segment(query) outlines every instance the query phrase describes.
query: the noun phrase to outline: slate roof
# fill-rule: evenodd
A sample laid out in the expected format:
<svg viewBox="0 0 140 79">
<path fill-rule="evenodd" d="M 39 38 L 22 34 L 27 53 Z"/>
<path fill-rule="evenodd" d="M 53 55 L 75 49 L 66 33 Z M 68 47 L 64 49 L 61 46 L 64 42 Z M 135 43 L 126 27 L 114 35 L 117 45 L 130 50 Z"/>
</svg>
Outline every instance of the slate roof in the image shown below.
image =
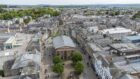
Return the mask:
<svg viewBox="0 0 140 79">
<path fill-rule="evenodd" d="M 28 66 L 30 62 L 37 63 L 35 64 L 39 65 L 41 61 L 41 55 L 39 54 L 29 54 L 27 53 L 22 55 L 18 57 L 17 57 L 12 67 L 12 69 L 16 69 Z"/>
<path fill-rule="evenodd" d="M 126 74 L 119 79 L 134 79 L 134 78 L 127 74 Z"/>
<path fill-rule="evenodd" d="M 76 47 L 73 41 L 70 37 L 63 35 L 62 36 L 58 36 L 54 38 L 53 39 L 53 45 L 55 49 L 60 48 L 65 46 L 72 47 Z"/>
</svg>

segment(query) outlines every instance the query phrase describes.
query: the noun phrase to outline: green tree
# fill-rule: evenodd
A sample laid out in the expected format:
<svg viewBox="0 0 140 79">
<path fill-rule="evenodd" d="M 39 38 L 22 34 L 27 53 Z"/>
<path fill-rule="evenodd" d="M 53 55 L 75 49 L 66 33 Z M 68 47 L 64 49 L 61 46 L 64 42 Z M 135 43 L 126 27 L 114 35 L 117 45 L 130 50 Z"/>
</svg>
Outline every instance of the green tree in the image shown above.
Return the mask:
<svg viewBox="0 0 140 79">
<path fill-rule="evenodd" d="M 137 12 L 137 13 L 132 16 L 132 19 L 140 18 L 140 11 Z"/>
<path fill-rule="evenodd" d="M 0 76 L 4 77 L 4 71 L 2 70 L 0 70 Z"/>
<path fill-rule="evenodd" d="M 55 56 L 53 59 L 53 63 L 56 64 L 62 63 L 62 60 L 60 56 Z"/>
<path fill-rule="evenodd" d="M 26 19 L 24 19 L 24 23 L 27 24 L 32 20 L 29 18 Z"/>
<path fill-rule="evenodd" d="M 72 61 L 75 63 L 79 61 L 83 61 L 81 60 L 83 59 L 81 53 L 79 51 L 75 51 L 74 53 L 73 51 L 72 57 Z"/>
<path fill-rule="evenodd" d="M 75 70 L 77 74 L 81 74 L 83 72 L 84 68 L 83 64 L 81 62 L 77 62 L 74 67 Z"/>
<path fill-rule="evenodd" d="M 50 8 L 38 8 L 34 9 L 22 10 L 14 10 L 8 11 L 4 10 L 1 8 L 0 7 L 0 11 L 1 15 L 0 13 L 0 19 L 6 19 L 4 20 L 12 19 L 18 17 L 30 16 L 34 19 L 38 19 L 37 18 L 42 16 L 48 14 L 52 16 L 58 16 L 60 14 L 57 10 Z M 27 21 L 28 23 L 28 20 Z"/>
<path fill-rule="evenodd" d="M 6 12 L 7 11 L 1 8 L 0 9 L 0 13 Z"/>
<path fill-rule="evenodd" d="M 115 15 L 120 15 L 120 13 L 121 12 L 117 11 L 116 10 Z"/>
<path fill-rule="evenodd" d="M 0 8 L 7 8 L 7 5 L 0 4 Z"/>
<path fill-rule="evenodd" d="M 53 72 L 60 74 L 62 74 L 64 70 L 64 66 L 63 65 L 59 63 L 60 64 L 55 64 L 53 67 Z"/>
</svg>

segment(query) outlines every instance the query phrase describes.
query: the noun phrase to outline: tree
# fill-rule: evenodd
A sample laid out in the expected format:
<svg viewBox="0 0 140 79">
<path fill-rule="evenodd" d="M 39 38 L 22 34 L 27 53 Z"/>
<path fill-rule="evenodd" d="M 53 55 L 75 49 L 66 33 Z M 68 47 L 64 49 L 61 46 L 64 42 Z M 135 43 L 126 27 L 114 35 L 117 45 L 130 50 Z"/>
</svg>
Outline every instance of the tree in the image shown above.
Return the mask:
<svg viewBox="0 0 140 79">
<path fill-rule="evenodd" d="M 18 24 L 20 23 L 19 20 L 16 20 L 15 23 Z"/>
<path fill-rule="evenodd" d="M 29 18 L 25 19 L 24 18 L 24 23 L 27 24 L 29 23 L 31 19 Z"/>
<path fill-rule="evenodd" d="M 55 56 L 53 59 L 53 63 L 56 64 L 62 63 L 62 60 L 60 56 Z"/>
<path fill-rule="evenodd" d="M 7 8 L 7 5 L 0 4 L 0 8 Z"/>
<path fill-rule="evenodd" d="M 0 13 L 6 12 L 7 11 L 1 8 L 0 9 Z"/>
<path fill-rule="evenodd" d="M 132 18 L 133 20 L 137 18 L 140 18 L 140 11 L 137 12 L 137 13 L 132 16 Z"/>
<path fill-rule="evenodd" d="M 83 64 L 79 62 L 77 62 L 74 67 L 75 70 L 77 74 L 81 74 L 83 72 L 84 68 Z"/>
<path fill-rule="evenodd" d="M 60 74 L 62 74 L 64 70 L 64 66 L 63 65 L 59 63 L 60 64 L 55 64 L 53 67 L 53 72 Z"/>
<path fill-rule="evenodd" d="M 5 19 L 6 20 L 15 18 L 27 16 L 31 16 L 33 19 L 37 19 L 37 18 L 42 16 L 48 14 L 52 16 L 58 16 L 60 14 L 59 11 L 56 10 L 51 8 L 39 8 L 35 9 L 21 10 L 13 10 L 7 11 L 1 8 L 0 9 L 0 19 Z M 27 19 L 26 22 L 27 24 L 29 21 L 29 19 Z"/>
<path fill-rule="evenodd" d="M 73 51 L 72 57 L 72 61 L 75 63 L 79 61 L 83 61 L 81 60 L 83 59 L 81 53 L 77 51 L 75 51 L 74 53 Z"/>
<path fill-rule="evenodd" d="M 115 15 L 119 15 L 120 13 L 121 12 L 117 11 L 116 10 Z"/>
</svg>

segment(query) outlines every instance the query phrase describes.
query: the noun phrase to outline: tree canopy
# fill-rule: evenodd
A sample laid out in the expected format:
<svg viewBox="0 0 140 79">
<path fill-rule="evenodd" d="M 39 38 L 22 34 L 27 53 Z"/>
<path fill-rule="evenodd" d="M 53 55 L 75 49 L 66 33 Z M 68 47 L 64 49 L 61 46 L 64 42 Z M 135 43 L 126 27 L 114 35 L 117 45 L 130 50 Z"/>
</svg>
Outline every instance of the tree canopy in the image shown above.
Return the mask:
<svg viewBox="0 0 140 79">
<path fill-rule="evenodd" d="M 0 13 L 3 13 L 7 11 L 1 8 L 0 9 Z"/>
<path fill-rule="evenodd" d="M 27 24 L 32 20 L 29 18 L 26 19 L 24 19 L 24 23 Z"/>
<path fill-rule="evenodd" d="M 140 18 L 140 11 L 137 12 L 137 13 L 133 15 L 132 19 Z"/>
<path fill-rule="evenodd" d="M 84 68 L 83 64 L 81 62 L 77 62 L 74 67 L 75 70 L 77 74 L 81 74 L 83 72 Z"/>
<path fill-rule="evenodd" d="M 53 67 L 53 72 L 60 74 L 62 74 L 64 70 L 64 68 L 63 64 L 55 64 Z"/>
<path fill-rule="evenodd" d="M 46 14 L 48 14 L 52 16 L 58 16 L 59 14 L 60 13 L 56 10 L 51 8 L 36 8 L 38 9 L 34 9 L 20 10 L 14 10 L 2 12 L 0 12 L 0 19 L 8 20 L 11 19 L 19 17 L 30 16 L 34 19 L 38 19 L 37 18 L 42 16 Z"/>
<path fill-rule="evenodd" d="M 74 53 L 73 51 L 72 57 L 72 61 L 75 62 L 82 61 L 83 58 L 82 57 L 81 53 L 79 51 L 75 51 Z"/>
<path fill-rule="evenodd" d="M 54 66 L 53 67 L 53 72 L 60 74 L 64 71 L 64 67 L 62 61 L 63 63 L 63 61 L 60 56 L 54 56 L 53 59 Z"/>
<path fill-rule="evenodd" d="M 0 4 L 0 8 L 7 8 L 7 5 Z"/>
<path fill-rule="evenodd" d="M 55 56 L 53 59 L 53 63 L 56 64 L 62 63 L 62 60 L 60 56 Z"/>
</svg>

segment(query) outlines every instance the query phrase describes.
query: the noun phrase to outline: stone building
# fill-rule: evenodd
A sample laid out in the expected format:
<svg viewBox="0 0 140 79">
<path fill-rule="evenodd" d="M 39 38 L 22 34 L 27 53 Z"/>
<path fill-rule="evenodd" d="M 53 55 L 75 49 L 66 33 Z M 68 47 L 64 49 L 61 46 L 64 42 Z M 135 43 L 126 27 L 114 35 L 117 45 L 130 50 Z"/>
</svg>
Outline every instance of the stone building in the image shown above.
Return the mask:
<svg viewBox="0 0 140 79">
<path fill-rule="evenodd" d="M 56 55 L 60 55 L 62 59 L 69 59 L 73 51 L 75 51 L 75 47 L 76 47 L 73 41 L 70 37 L 63 35 L 62 36 L 58 36 L 54 38 L 53 39 L 53 45 L 55 49 L 55 53 Z"/>
</svg>

